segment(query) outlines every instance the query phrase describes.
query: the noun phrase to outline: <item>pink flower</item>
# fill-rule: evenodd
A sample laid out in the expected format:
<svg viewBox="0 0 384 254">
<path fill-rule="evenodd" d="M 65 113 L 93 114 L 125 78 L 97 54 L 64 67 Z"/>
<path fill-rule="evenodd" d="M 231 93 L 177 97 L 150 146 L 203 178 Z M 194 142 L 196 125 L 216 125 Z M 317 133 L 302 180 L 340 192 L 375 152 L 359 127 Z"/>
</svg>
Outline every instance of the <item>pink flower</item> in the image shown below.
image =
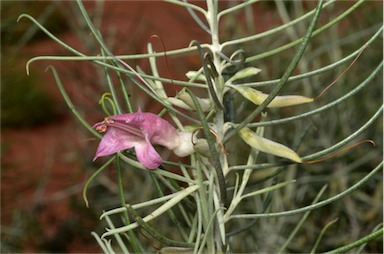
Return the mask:
<svg viewBox="0 0 384 254">
<path fill-rule="evenodd" d="M 185 144 L 184 140 L 185 133 L 180 133 L 168 122 L 155 114 L 149 113 L 144 113 L 139 110 L 135 113 L 131 113 L 115 115 L 110 117 L 106 117 L 102 122 L 96 123 L 93 127 L 98 131 L 105 134 L 98 146 L 94 159 L 95 161 L 98 157 L 107 156 L 126 149 L 134 148 L 139 162 L 147 168 L 154 169 L 158 167 L 163 161 L 160 156 L 154 148 L 152 144 L 158 144 L 167 147 L 168 149 L 178 151 L 182 147 L 182 153 L 176 152 L 176 154 L 188 155 L 193 152 L 193 145 L 190 141 Z"/>
</svg>

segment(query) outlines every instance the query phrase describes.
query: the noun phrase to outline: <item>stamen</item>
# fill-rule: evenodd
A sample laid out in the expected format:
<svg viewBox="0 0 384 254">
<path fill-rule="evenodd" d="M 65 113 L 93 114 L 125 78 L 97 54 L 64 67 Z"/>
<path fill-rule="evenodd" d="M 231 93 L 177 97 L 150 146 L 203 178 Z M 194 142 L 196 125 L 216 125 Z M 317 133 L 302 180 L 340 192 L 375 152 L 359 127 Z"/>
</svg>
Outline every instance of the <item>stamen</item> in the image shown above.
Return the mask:
<svg viewBox="0 0 384 254">
<path fill-rule="evenodd" d="M 107 127 L 105 123 L 103 121 L 102 125 L 100 125 L 95 128 L 97 132 L 98 131 L 100 133 L 105 133 L 107 129 Z"/>
<path fill-rule="evenodd" d="M 116 121 L 114 120 L 113 119 L 109 117 L 105 117 L 103 123 L 107 124 L 106 125 L 112 124 Z"/>
<path fill-rule="evenodd" d="M 114 127 L 127 132 L 131 134 L 135 135 L 139 137 L 144 137 L 143 133 L 142 132 L 139 128 L 136 128 L 126 123 L 123 123 L 115 121 L 112 119 L 111 118 L 112 122 L 108 124 L 110 127 Z"/>
</svg>

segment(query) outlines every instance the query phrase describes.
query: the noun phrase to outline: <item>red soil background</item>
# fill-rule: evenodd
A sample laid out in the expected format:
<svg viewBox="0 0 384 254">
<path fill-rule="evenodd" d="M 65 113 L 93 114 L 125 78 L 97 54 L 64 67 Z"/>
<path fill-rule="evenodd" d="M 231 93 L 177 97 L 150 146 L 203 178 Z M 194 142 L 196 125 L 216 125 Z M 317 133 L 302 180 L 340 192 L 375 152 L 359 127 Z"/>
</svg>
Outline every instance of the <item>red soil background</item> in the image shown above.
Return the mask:
<svg viewBox="0 0 384 254">
<path fill-rule="evenodd" d="M 91 124 L 102 119 L 103 114 L 100 107 L 97 103 L 102 93 L 96 93 L 98 85 L 106 80 L 97 80 L 90 63 L 41 61 L 31 64 L 30 76 L 38 77 L 38 86 L 49 92 L 50 97 L 54 100 L 58 113 L 54 121 L 26 128 L 3 128 L 1 134 L 2 144 L 6 144 L 2 152 L 1 196 L 2 252 L 68 252 L 72 253 L 89 252 L 100 252 L 100 248 L 90 233 L 98 227 L 100 211 L 95 212 L 85 207 L 81 194 L 84 183 L 95 168 L 87 171 L 97 145 L 97 141 L 87 141 L 90 136 L 76 121 L 68 109 L 50 72 L 44 72 L 47 66 L 52 65 L 56 68 L 64 85 L 75 104 L 82 109 L 82 113 Z M 107 1 L 104 6 L 102 32 L 107 32 L 115 28 L 117 33 L 113 37 L 115 41 L 114 54 L 146 53 L 146 42 L 151 41 L 157 51 L 163 50 L 160 42 L 150 38 L 155 34 L 162 38 L 168 50 L 185 47 L 196 38 L 202 43 L 209 38 L 206 33 L 197 27 L 186 11 L 182 8 L 158 1 Z M 23 55 L 18 67 L 10 71 L 14 75 L 25 75 L 24 66 L 31 57 L 42 55 L 72 55 L 46 36 L 39 33 L 39 39 L 30 41 L 20 49 Z M 84 44 L 66 21 L 61 19 L 63 29 L 54 35 L 81 52 L 88 52 Z M 198 66 L 199 58 L 195 55 L 184 58 L 182 64 L 169 60 L 173 78 L 184 78 L 184 73 L 192 66 Z M 28 19 L 22 19 L 16 24 L 17 17 L 37 5 L 45 7 L 53 2 L 25 3 L 19 2 L 20 6 L 28 6 L 27 10 L 12 6 L 15 30 L 19 26 L 30 27 L 34 25 Z M 59 14 L 77 24 L 82 17 L 71 11 L 68 4 L 77 5 L 74 3 L 65 2 L 57 4 Z M 159 72 L 167 77 L 168 71 L 163 58 L 163 62 L 159 64 Z M 91 16 L 95 6 L 95 2 L 84 2 Z M 148 71 L 148 62 L 138 61 L 131 65 L 137 65 Z M 42 14 L 35 11 L 33 17 L 37 18 Z M 50 25 L 49 17 L 44 26 Z"/>
<path fill-rule="evenodd" d="M 54 121 L 28 128 L 3 128 L 1 134 L 2 143 L 8 144 L 2 152 L 1 195 L 2 252 L 58 252 L 81 253 L 100 252 L 100 248 L 90 233 L 100 227 L 98 217 L 101 212 L 86 208 L 81 194 L 84 183 L 96 167 L 92 162 L 93 154 L 97 146 L 97 141 L 89 141 L 90 135 L 73 118 L 56 86 L 51 73 L 43 72 L 49 64 L 55 66 L 70 96 L 86 118 L 91 124 L 102 119 L 103 115 L 100 107 L 97 102 L 100 98 L 100 84 L 106 80 L 98 80 L 90 63 L 83 63 L 48 61 L 41 61 L 31 64 L 31 74 L 39 77 L 39 84 L 54 100 L 58 113 Z M 107 1 L 104 6 L 102 33 L 106 35 L 111 28 L 116 29 L 114 50 L 115 54 L 146 53 L 146 42 L 152 41 L 156 51 L 162 51 L 161 42 L 149 38 L 155 34 L 162 38 L 168 50 L 186 47 L 191 41 L 196 39 L 203 43 L 209 40 L 209 36 L 196 25 L 184 8 L 157 1 Z M 21 68 L 15 68 L 13 75 L 27 75 L 23 72 L 26 61 L 32 57 L 40 55 L 71 55 L 65 49 L 45 36 L 21 48 L 24 58 L 20 63 Z M 194 54 L 181 59 L 169 58 L 169 69 L 163 58 L 159 58 L 159 72 L 164 76 L 168 76 L 168 68 L 174 78 L 184 79 L 184 73 L 199 66 L 199 58 Z M 89 50 L 69 25 L 62 23 L 66 28 L 56 34 L 60 39 L 82 52 Z M 257 29 L 263 31 L 266 26 L 270 27 L 279 19 L 266 10 L 255 9 L 259 22 Z M 73 18 L 75 23 L 82 17 L 71 12 L 68 3 L 57 3 L 66 19 Z M 137 65 L 148 71 L 148 64 L 144 59 L 129 63 L 133 66 Z M 84 2 L 91 16 L 94 9 L 94 2 Z M 14 25 L 33 25 L 29 20 L 23 19 Z M 152 109 L 156 111 L 157 105 L 145 105 L 145 98 L 141 98 L 147 110 Z M 13 15 L 17 18 L 23 11 L 17 9 Z M 39 2 L 47 5 L 53 2 Z"/>
</svg>

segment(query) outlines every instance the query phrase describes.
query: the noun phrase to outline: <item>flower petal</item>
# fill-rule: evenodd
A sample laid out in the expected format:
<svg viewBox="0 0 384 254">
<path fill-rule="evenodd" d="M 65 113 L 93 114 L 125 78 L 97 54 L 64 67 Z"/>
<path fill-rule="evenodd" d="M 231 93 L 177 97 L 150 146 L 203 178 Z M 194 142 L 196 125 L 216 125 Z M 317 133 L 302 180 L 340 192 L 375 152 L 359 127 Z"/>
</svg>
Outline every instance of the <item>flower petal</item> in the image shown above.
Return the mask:
<svg viewBox="0 0 384 254">
<path fill-rule="evenodd" d="M 120 121 L 125 123 L 134 127 L 140 128 L 144 136 L 148 137 L 151 143 L 161 145 L 166 147 L 171 150 L 178 146 L 179 142 L 178 131 L 169 122 L 154 114 L 145 112 L 144 114 L 140 109 L 136 113 L 132 113 L 116 115 L 112 116 L 111 118 L 116 121 Z"/>
<path fill-rule="evenodd" d="M 141 142 L 140 144 L 135 145 L 135 149 L 137 158 L 142 165 L 149 169 L 154 169 L 160 166 L 163 161 L 159 154 L 157 152 L 148 140 L 147 141 L 146 143 Z"/>
<path fill-rule="evenodd" d="M 112 116 L 111 115 L 111 119 L 121 122 L 138 127 L 139 126 L 145 121 L 143 114 L 140 109 L 135 113 L 120 114 Z"/>
<path fill-rule="evenodd" d="M 143 133 L 149 140 L 153 144 L 158 144 L 166 147 L 171 150 L 172 150 L 179 145 L 179 137 L 177 129 L 175 128 L 169 123 L 167 121 L 156 115 L 151 113 L 141 113 L 145 121 L 142 122 L 140 126 Z"/>
<path fill-rule="evenodd" d="M 108 127 L 108 129 L 106 133 L 100 142 L 96 152 L 96 154 L 93 160 L 95 160 L 99 157 L 106 156 L 113 154 L 119 151 L 128 149 L 141 143 L 145 142 L 144 138 L 139 137 L 134 135 L 127 135 L 127 133 L 121 130 L 112 127 Z"/>
<path fill-rule="evenodd" d="M 158 144 L 166 147 L 171 150 L 179 146 L 180 142 L 178 130 L 165 120 L 155 114 L 149 113 L 143 113 L 140 109 L 135 113 L 121 114 L 112 116 L 107 118 L 102 122 L 94 124 L 94 128 L 101 129 L 97 131 L 106 132 L 98 147 L 94 160 L 95 160 L 99 157 L 113 154 L 119 151 L 128 149 L 134 147 L 135 149 L 138 160 L 146 167 L 150 169 L 157 168 L 163 161 L 152 145 L 153 144 Z"/>
</svg>

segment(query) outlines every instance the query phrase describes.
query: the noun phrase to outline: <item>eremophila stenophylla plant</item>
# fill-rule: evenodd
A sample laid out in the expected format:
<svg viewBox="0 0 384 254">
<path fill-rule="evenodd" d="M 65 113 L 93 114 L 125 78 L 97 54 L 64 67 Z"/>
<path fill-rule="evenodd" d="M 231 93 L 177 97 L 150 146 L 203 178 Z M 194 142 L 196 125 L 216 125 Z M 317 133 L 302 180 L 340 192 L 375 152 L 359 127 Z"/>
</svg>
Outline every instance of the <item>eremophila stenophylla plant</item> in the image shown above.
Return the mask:
<svg viewBox="0 0 384 254">
<path fill-rule="evenodd" d="M 66 56 L 36 56 L 27 63 L 27 71 L 33 62 L 49 60 L 87 63 L 97 70 L 100 94 L 93 100 L 101 102 L 92 109 L 103 118 L 89 123 L 85 114 L 73 101 L 54 66 L 49 66 L 58 87 L 75 118 L 99 143 L 92 158 L 98 166 L 84 186 L 84 198 L 87 205 L 98 202 L 97 197 L 86 198 L 91 191 L 88 187 L 107 170 L 116 172 L 115 184 L 117 191 L 99 213 L 106 224 L 105 232 L 92 232 L 103 252 L 108 253 L 217 253 L 348 252 L 380 251 L 382 200 L 382 148 L 382 14 L 379 2 L 361 1 L 225 1 L 209 0 L 198 2 L 167 0 L 167 4 L 176 6 L 193 20 L 185 25 L 200 29 L 205 38 L 192 38 L 189 44 L 170 49 L 166 39 L 155 33 L 144 41 L 146 52 L 130 54 L 116 53 L 113 34 L 105 34 L 99 29 L 102 22 L 102 4 L 87 8 L 78 0 L 76 21 L 82 25 L 78 31 L 85 44 L 93 47 L 92 54 L 73 47 L 50 32 L 33 17 L 23 13 L 18 20 L 31 21 L 68 52 Z M 176 73 L 191 55 L 197 60 L 195 66 L 184 66 L 185 73 Z M 262 17 L 263 12 L 273 17 L 269 23 Z"/>
</svg>

